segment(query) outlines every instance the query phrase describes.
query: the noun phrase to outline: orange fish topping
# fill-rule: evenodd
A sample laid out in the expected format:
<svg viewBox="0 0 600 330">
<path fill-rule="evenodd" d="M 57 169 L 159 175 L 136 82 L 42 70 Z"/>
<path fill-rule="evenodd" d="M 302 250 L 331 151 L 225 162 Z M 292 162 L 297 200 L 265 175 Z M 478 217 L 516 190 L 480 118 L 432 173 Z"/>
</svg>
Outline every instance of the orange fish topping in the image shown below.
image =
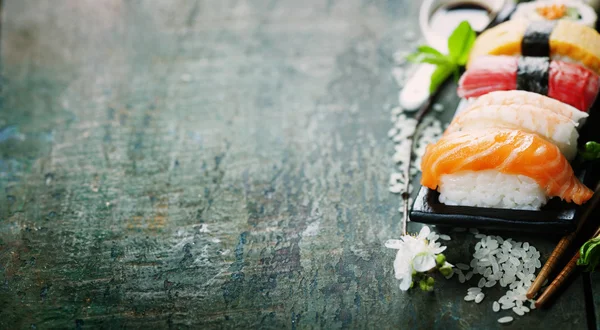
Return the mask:
<svg viewBox="0 0 600 330">
<path fill-rule="evenodd" d="M 554 5 L 543 6 L 537 7 L 536 10 L 538 14 L 549 20 L 554 20 L 559 19 L 565 16 L 567 8 L 566 5 L 562 4 L 552 4 Z"/>
<path fill-rule="evenodd" d="M 569 163 L 556 146 L 535 134 L 530 134 L 519 130 L 497 129 L 489 129 L 478 131 L 456 132 L 445 135 L 437 142 L 428 146 L 421 162 L 422 173 L 421 184 L 435 190 L 439 185 L 441 176 L 466 171 L 473 171 L 496 170 L 502 173 L 516 175 L 523 175 L 533 179 L 545 190 L 547 195 L 551 197 L 557 196 L 566 201 L 581 205 L 592 197 L 593 192 L 579 181 L 575 175 Z"/>
</svg>

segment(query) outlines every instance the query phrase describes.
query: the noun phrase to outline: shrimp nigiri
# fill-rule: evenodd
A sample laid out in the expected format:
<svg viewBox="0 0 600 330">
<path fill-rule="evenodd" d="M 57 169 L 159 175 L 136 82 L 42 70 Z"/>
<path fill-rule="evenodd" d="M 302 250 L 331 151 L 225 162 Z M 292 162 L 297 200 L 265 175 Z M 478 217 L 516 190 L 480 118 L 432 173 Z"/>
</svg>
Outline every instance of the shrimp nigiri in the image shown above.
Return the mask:
<svg viewBox="0 0 600 330">
<path fill-rule="evenodd" d="M 461 112 L 456 116 L 447 129 L 445 134 L 460 131 L 475 130 L 485 128 L 509 128 L 522 130 L 531 133 L 538 134 L 544 138 L 557 145 L 567 160 L 572 160 L 575 156 L 577 152 L 577 140 L 579 136 L 576 126 L 579 125 L 567 117 L 555 113 L 548 109 L 530 105 L 489 105 L 491 106 L 472 107 Z"/>
<path fill-rule="evenodd" d="M 514 90 L 516 91 L 494 91 L 479 97 L 475 101 L 470 104 L 469 108 L 493 105 L 533 105 L 547 109 L 557 114 L 567 117 L 576 122 L 581 123 L 589 116 L 586 112 L 580 111 L 569 105 L 551 98 L 536 93 Z"/>
</svg>

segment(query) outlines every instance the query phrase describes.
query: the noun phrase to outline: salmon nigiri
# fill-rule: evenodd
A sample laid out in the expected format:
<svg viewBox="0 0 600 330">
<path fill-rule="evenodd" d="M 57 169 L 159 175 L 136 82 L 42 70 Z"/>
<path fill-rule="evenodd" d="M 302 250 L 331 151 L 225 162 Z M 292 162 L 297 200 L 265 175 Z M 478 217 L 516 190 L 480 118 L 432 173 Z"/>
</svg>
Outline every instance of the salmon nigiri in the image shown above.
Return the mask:
<svg viewBox="0 0 600 330">
<path fill-rule="evenodd" d="M 491 106 L 473 107 L 469 108 L 459 113 L 453 120 L 445 132 L 447 134 L 458 131 L 476 130 L 486 128 L 509 128 L 522 130 L 531 133 L 537 134 L 557 145 L 567 160 L 572 160 L 575 156 L 577 152 L 577 140 L 579 136 L 577 129 L 577 123 L 565 116 L 555 113 L 548 109 L 531 105 L 489 105 Z"/>
<path fill-rule="evenodd" d="M 428 146 L 422 160 L 422 173 L 421 184 L 434 190 L 440 188 L 444 181 L 449 182 L 451 187 L 456 187 L 456 181 L 473 180 L 470 176 L 479 173 L 485 174 L 487 177 L 475 177 L 474 188 L 466 192 L 453 192 L 445 193 L 440 189 L 440 201 L 449 200 L 451 204 L 496 207 L 527 208 L 537 208 L 537 203 L 530 207 L 509 195 L 512 194 L 528 196 L 527 190 L 538 189 L 547 197 L 559 197 L 563 200 L 581 205 L 591 198 L 594 193 L 576 178 L 570 164 L 555 145 L 535 134 L 527 133 L 522 131 L 496 128 L 492 129 L 450 133 L 444 136 L 436 143 Z M 498 179 L 505 180 L 509 179 L 512 186 L 504 185 L 497 186 Z M 482 196 L 478 189 L 485 189 L 494 196 Z M 487 180 L 496 184 L 483 184 Z M 530 188 L 533 182 L 535 187 Z M 505 201 L 514 198 L 509 202 Z"/>
</svg>

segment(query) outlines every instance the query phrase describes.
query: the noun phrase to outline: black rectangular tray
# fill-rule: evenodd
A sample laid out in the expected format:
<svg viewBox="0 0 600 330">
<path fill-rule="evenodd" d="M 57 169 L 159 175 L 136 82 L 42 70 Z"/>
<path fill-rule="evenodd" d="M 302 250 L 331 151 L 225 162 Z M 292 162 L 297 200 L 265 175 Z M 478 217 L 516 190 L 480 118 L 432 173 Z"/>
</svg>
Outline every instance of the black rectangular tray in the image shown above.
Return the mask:
<svg viewBox="0 0 600 330">
<path fill-rule="evenodd" d="M 577 216 L 580 212 L 578 207 L 553 207 L 547 208 L 549 205 L 538 211 L 489 208 L 446 205 L 438 201 L 439 193 L 426 187 L 421 187 L 413 205 L 410 215 L 411 221 L 429 224 L 459 227 L 471 227 L 501 230 L 553 233 L 562 234 L 573 231 L 576 226 Z M 555 200 L 550 201 L 553 205 Z"/>
<path fill-rule="evenodd" d="M 574 231 L 586 205 L 579 206 L 575 204 L 563 202 L 556 198 L 551 199 L 548 203 L 539 210 L 519 210 L 445 205 L 439 201 L 439 193 L 426 187 L 421 186 L 413 204 L 410 216 L 411 221 L 429 224 L 457 227 L 472 227 L 486 229 L 562 234 Z M 600 178 L 599 161 L 583 163 L 577 158 L 573 163 L 574 170 L 579 179 L 591 189 L 594 189 Z M 600 140 L 600 133 L 596 127 L 600 127 L 600 115 L 597 102 L 590 110 L 590 115 L 581 130 L 579 144 L 591 140 Z"/>
</svg>

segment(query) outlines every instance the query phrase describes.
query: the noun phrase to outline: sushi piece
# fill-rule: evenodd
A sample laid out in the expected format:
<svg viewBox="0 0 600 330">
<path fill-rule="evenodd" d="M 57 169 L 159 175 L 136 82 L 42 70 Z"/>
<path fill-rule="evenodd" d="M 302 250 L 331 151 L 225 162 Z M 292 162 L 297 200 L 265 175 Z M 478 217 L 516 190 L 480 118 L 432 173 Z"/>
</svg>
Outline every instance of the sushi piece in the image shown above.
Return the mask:
<svg viewBox="0 0 600 330">
<path fill-rule="evenodd" d="M 540 57 L 549 57 L 563 60 L 567 59 L 571 62 L 579 63 L 600 75 L 600 34 L 592 28 L 567 20 L 553 21 L 537 21 L 529 22 L 525 20 L 510 20 L 483 32 L 476 40 L 471 51 L 467 65 L 469 69 L 475 59 L 484 55 L 518 55 Z"/>
<path fill-rule="evenodd" d="M 577 129 L 578 124 L 567 117 L 555 113 L 550 110 L 532 105 L 491 105 L 493 106 L 477 107 L 471 108 L 458 114 L 454 119 L 446 130 L 445 134 L 449 134 L 454 132 L 493 128 L 508 128 L 522 130 L 529 133 L 537 134 L 555 144 L 560 150 L 567 160 L 572 160 L 577 153 L 577 140 L 579 136 Z"/>
<path fill-rule="evenodd" d="M 493 91 L 477 98 L 473 100 L 465 111 L 472 108 L 494 105 L 533 105 L 544 108 L 558 114 L 569 118 L 575 122 L 582 124 L 589 115 L 586 112 L 580 111 L 569 105 L 543 95 L 525 91 L 512 90 L 510 91 Z"/>
<path fill-rule="evenodd" d="M 582 111 L 588 111 L 595 100 L 600 88 L 600 80 L 597 74 L 579 65 L 556 60 L 550 61 L 546 58 L 538 57 L 482 56 L 473 60 L 469 68 L 462 76 L 459 82 L 458 93 L 459 97 L 468 98 L 477 97 L 493 91 L 505 90 L 523 90 L 549 96 L 554 99 L 570 105 Z"/>
<path fill-rule="evenodd" d="M 428 146 L 422 160 L 422 173 L 421 184 L 431 189 L 440 191 L 440 201 L 447 204 L 504 208 L 529 209 L 537 209 L 546 202 L 547 197 L 559 197 L 563 200 L 581 205 L 591 198 L 594 193 L 577 179 L 568 161 L 554 144 L 536 135 L 517 130 L 513 130 L 496 128 L 452 133 L 445 135 L 437 142 Z"/>
<path fill-rule="evenodd" d="M 568 1 L 564 0 L 560 1 L 554 0 L 548 1 L 536 1 L 519 3 L 516 8 L 515 12 L 512 14 L 511 19 L 523 19 L 531 21 L 539 21 L 568 20 L 587 26 L 591 28 L 595 28 L 597 17 L 596 12 L 588 5 L 579 1 Z"/>
</svg>

